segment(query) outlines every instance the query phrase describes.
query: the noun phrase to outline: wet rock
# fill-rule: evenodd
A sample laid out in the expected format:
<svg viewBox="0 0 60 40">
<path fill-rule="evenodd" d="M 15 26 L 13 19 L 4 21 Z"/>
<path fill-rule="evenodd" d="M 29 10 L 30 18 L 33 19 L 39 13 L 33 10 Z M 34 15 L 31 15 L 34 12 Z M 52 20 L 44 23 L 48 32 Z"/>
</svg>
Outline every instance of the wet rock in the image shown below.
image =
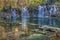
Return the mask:
<svg viewBox="0 0 60 40">
<path fill-rule="evenodd" d="M 48 26 L 46 25 L 42 26 L 41 28 L 46 31 L 55 32 L 59 30 L 60 30 L 60 28 Z"/>
<path fill-rule="evenodd" d="M 20 32 L 21 35 L 25 34 L 27 34 L 23 31 Z"/>
<path fill-rule="evenodd" d="M 32 29 L 33 32 L 38 32 L 40 30 L 38 29 Z"/>
<path fill-rule="evenodd" d="M 48 26 L 47 25 L 40 27 L 45 31 L 47 31 L 46 36 L 47 34 L 50 39 L 51 40 L 60 40 L 60 28 Z"/>
<path fill-rule="evenodd" d="M 27 39 L 28 40 L 45 40 L 46 36 L 41 34 L 34 34 L 30 35 Z"/>
</svg>

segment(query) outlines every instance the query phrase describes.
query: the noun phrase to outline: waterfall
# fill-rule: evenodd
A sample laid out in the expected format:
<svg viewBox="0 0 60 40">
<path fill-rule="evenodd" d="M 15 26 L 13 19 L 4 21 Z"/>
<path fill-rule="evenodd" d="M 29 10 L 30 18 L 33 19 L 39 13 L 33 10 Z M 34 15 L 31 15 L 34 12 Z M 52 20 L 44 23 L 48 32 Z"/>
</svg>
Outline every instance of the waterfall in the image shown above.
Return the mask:
<svg viewBox="0 0 60 40">
<path fill-rule="evenodd" d="M 50 10 L 50 16 L 53 15 L 55 15 L 57 10 L 55 5 L 53 5 Z"/>
<path fill-rule="evenodd" d="M 14 23 L 16 23 L 17 16 L 16 15 L 16 10 L 14 8 L 12 11 L 12 18 Z"/>
<path fill-rule="evenodd" d="M 39 12 L 38 13 L 38 17 L 39 17 L 43 18 L 44 16 L 44 7 L 43 6 L 39 6 L 38 10 Z"/>
<path fill-rule="evenodd" d="M 41 18 L 47 18 L 49 17 L 44 15 L 46 14 L 47 16 L 47 13 L 45 13 L 46 9 L 46 6 L 39 6 L 38 11 L 38 17 Z"/>
<path fill-rule="evenodd" d="M 53 13 L 53 8 L 51 6 L 50 13 L 50 17 Z"/>
<path fill-rule="evenodd" d="M 27 20 L 28 16 L 28 11 L 26 7 L 25 7 L 23 8 L 22 9 L 22 28 L 25 30 L 27 28 L 27 24 L 28 18 Z"/>
<path fill-rule="evenodd" d="M 57 10 L 56 7 L 56 5 L 54 5 L 54 12 L 53 12 L 55 16 Z"/>
</svg>

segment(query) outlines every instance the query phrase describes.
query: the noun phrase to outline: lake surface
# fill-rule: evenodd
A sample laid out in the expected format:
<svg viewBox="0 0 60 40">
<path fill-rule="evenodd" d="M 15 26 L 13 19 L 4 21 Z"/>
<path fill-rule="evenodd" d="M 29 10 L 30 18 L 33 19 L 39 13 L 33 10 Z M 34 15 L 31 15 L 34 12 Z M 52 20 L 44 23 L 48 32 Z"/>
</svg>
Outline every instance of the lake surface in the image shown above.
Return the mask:
<svg viewBox="0 0 60 40">
<path fill-rule="evenodd" d="M 60 27 L 60 20 L 51 18 L 40 18 L 38 19 L 33 19 L 30 21 L 29 22 L 34 24 L 43 25 L 47 25 L 55 27 Z"/>
<path fill-rule="evenodd" d="M 30 23 L 39 25 L 43 26 L 41 25 L 47 25 L 55 27 L 60 27 L 60 20 L 53 18 L 27 18 L 29 19 L 25 18 L 27 19 L 23 19 L 28 21 L 25 22 L 28 24 Z M 16 19 L 18 20 L 11 20 L 13 19 L 9 20 L 0 20 L 0 22 L 7 22 L 18 23 L 22 23 L 23 20 L 20 18 Z"/>
</svg>

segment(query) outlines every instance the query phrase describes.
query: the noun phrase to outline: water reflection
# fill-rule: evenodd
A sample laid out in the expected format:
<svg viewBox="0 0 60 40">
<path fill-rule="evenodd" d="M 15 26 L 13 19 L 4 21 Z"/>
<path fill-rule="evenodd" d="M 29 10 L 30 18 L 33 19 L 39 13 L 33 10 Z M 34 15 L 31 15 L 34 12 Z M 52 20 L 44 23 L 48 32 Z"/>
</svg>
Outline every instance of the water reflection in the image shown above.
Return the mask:
<svg viewBox="0 0 60 40">
<path fill-rule="evenodd" d="M 58 19 L 50 18 L 41 18 L 34 20 L 30 21 L 30 23 L 32 23 L 40 25 L 47 25 L 54 26 L 57 27 L 55 26 L 59 27 L 59 23 L 60 21 Z"/>
<path fill-rule="evenodd" d="M 15 24 L 21 23 L 23 28 L 27 26 L 28 26 L 28 23 L 30 26 L 30 23 L 40 25 L 38 26 L 43 25 L 48 25 L 58 27 L 60 27 L 60 20 L 53 18 L 32 18 L 34 19 L 27 18 L 23 18 L 15 21 L 17 22 Z M 12 22 L 14 23 L 13 20 Z M 22 19 L 22 23 L 21 21 Z"/>
<path fill-rule="evenodd" d="M 54 26 L 56 26 L 56 19 L 54 19 L 50 18 L 49 23 L 49 25 Z"/>
<path fill-rule="evenodd" d="M 43 25 L 48 25 L 53 26 L 60 27 L 60 20 L 59 20 L 55 18 L 34 18 L 32 19 L 28 18 L 23 18 L 15 21 L 17 22 L 15 24 L 20 24 L 18 23 L 22 24 L 22 26 L 23 28 L 29 25 L 30 25 L 30 23 L 34 24 Z M 12 21 L 12 23 L 15 23 L 13 21 Z M 22 19 L 22 23 L 21 21 Z M 11 24 L 11 21 L 10 22 Z M 10 26 L 9 25 L 9 27 L 10 27 Z M 13 25 L 13 24 L 12 24 L 12 25 Z"/>
</svg>

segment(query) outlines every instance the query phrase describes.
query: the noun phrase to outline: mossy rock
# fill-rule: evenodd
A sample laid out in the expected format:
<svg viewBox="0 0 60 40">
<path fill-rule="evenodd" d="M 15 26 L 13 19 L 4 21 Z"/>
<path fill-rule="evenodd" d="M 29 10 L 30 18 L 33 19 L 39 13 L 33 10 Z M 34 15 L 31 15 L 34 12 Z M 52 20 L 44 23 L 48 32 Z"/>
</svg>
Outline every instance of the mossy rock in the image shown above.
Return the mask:
<svg viewBox="0 0 60 40">
<path fill-rule="evenodd" d="M 36 36 L 31 36 L 31 37 L 27 39 L 29 40 L 43 40 L 47 38 L 47 36 L 45 35 L 39 34 L 34 35 Z"/>
</svg>

